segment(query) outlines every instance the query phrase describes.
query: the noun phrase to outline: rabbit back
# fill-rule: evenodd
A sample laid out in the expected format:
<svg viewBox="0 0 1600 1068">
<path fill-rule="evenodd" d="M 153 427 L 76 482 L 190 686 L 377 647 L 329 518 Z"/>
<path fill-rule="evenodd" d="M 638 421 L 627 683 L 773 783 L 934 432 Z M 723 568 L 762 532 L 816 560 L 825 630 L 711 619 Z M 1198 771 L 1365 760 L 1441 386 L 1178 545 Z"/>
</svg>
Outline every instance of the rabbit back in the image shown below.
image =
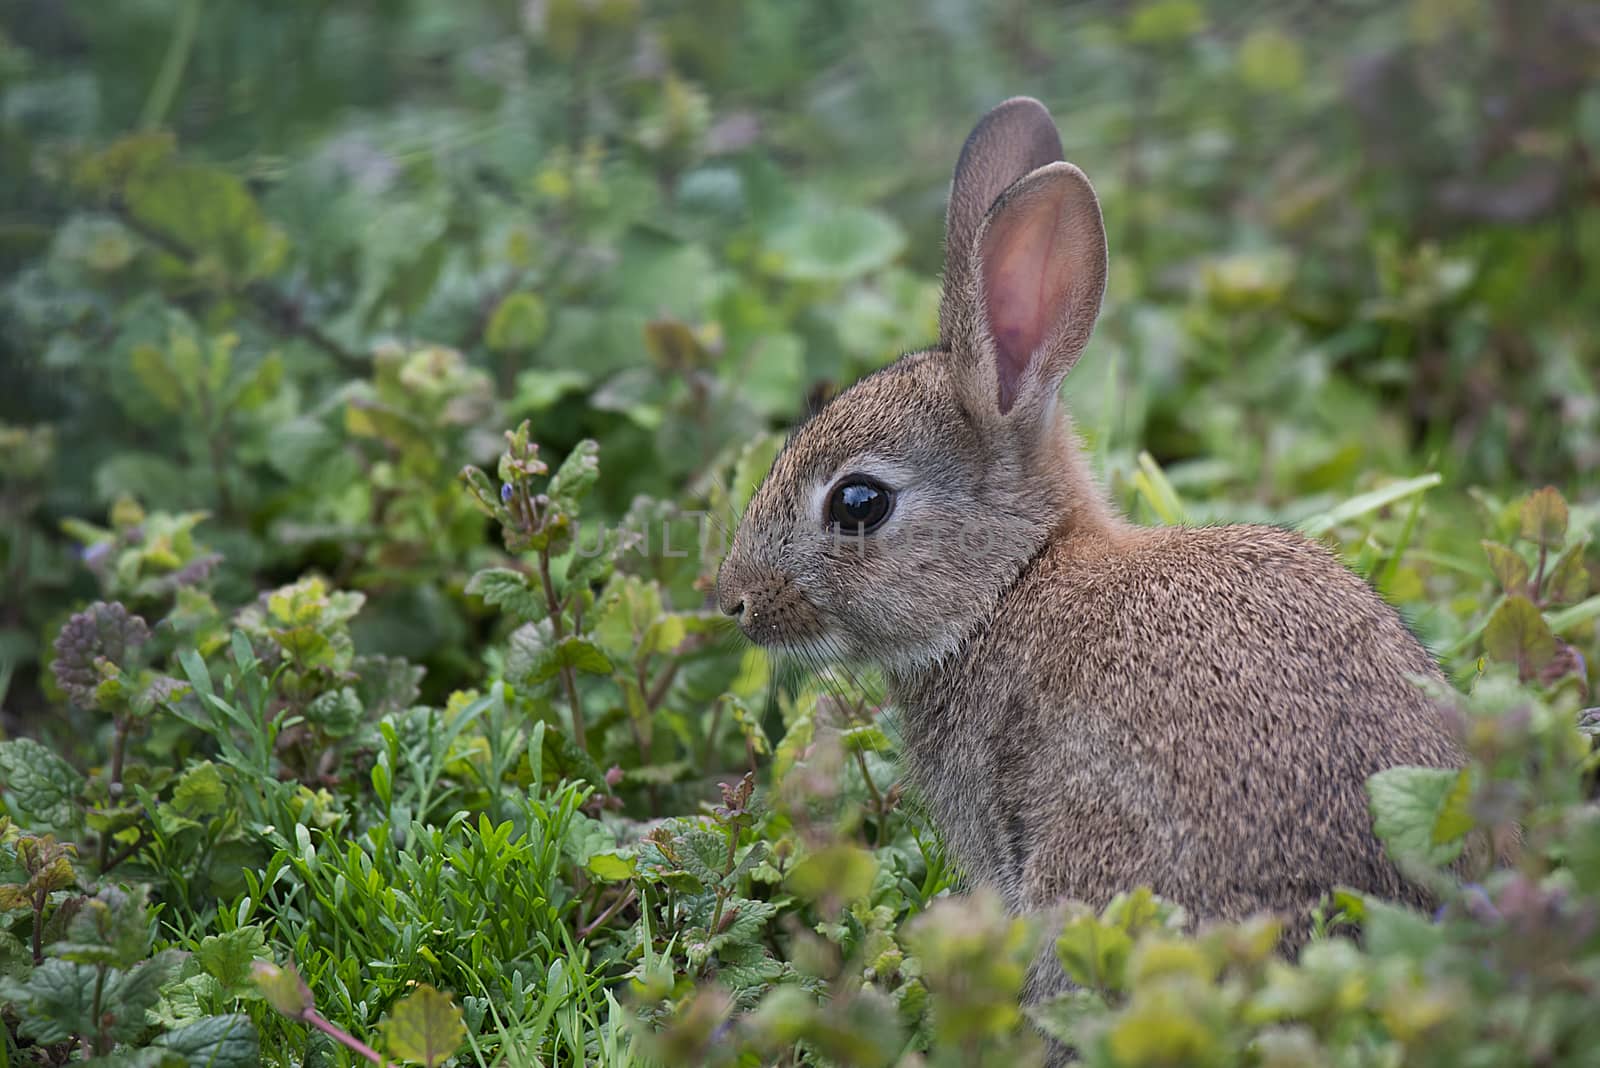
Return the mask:
<svg viewBox="0 0 1600 1068">
<path fill-rule="evenodd" d="M 1460 766 L 1463 757 L 1444 717 L 1414 680 L 1439 677 L 1438 668 L 1391 607 L 1323 548 L 1287 530 L 1254 526 L 1142 529 L 1115 523 L 1097 531 L 1061 531 L 1033 561 L 962 656 L 918 680 L 907 680 L 900 694 L 908 764 L 947 840 L 973 876 L 996 887 L 1016 909 L 1035 909 L 1070 897 L 1101 907 L 1118 891 L 1142 884 L 1182 904 L 1193 918 L 1235 918 L 1264 908 L 1299 914 L 1337 884 L 1419 902 L 1373 835 L 1363 783 L 1372 773 L 1396 765 Z"/>
</svg>

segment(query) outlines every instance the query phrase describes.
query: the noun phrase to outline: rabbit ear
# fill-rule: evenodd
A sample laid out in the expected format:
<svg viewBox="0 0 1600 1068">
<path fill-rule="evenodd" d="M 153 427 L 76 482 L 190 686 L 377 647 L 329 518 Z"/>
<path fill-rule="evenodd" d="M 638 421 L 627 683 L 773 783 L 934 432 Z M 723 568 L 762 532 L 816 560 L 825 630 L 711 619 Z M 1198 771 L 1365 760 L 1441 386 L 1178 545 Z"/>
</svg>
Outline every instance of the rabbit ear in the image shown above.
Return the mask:
<svg viewBox="0 0 1600 1068">
<path fill-rule="evenodd" d="M 963 315 L 959 297 L 967 292 L 970 283 L 971 253 L 980 227 L 993 204 L 1011 185 L 1041 166 L 1062 159 L 1062 147 L 1053 120 L 1044 106 L 1032 98 L 1014 97 L 995 107 L 981 119 L 966 141 L 959 158 L 951 186 L 947 216 L 944 296 L 940 314 L 941 338 L 946 348 L 951 346 L 958 319 Z"/>
<path fill-rule="evenodd" d="M 1105 286 L 1107 266 L 1106 238 L 1097 198 L 1086 176 L 1071 163 L 1055 162 L 1039 168 L 1006 191 L 981 225 L 970 261 L 976 284 L 968 287 L 964 335 L 956 341 L 975 375 L 969 380 L 1004 417 L 1018 405 L 1043 412 L 1054 399 L 1061 382 L 1082 353 L 1096 321 Z"/>
</svg>

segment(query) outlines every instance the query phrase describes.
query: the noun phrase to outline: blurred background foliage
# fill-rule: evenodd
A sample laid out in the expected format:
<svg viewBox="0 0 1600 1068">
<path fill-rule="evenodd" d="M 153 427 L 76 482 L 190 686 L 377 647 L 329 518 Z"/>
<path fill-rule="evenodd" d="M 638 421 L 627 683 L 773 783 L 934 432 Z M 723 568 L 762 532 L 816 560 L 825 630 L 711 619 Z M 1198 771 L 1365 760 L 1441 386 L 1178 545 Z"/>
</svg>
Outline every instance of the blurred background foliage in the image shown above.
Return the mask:
<svg viewBox="0 0 1600 1068">
<path fill-rule="evenodd" d="M 1258 520 L 1295 524 L 1328 540 L 1402 608 L 1463 685 L 1499 664 L 1558 708 L 1579 706 L 1600 680 L 1600 565 L 1590 544 L 1600 500 L 1600 8 L 1577 0 L 1086 0 L 1070 3 L 885 0 L 375 0 L 0 2 L 0 734 L 41 736 L 58 755 L 73 815 L 22 827 L 76 836 L 98 875 L 125 862 L 172 911 L 166 940 L 234 936 L 300 959 L 323 1008 L 350 1026 L 372 1024 L 410 976 L 465 995 L 469 1032 L 509 1028 L 556 1059 L 613 1055 L 605 991 L 623 975 L 669 1029 L 663 1058 L 706 1055 L 726 1014 L 782 979 L 814 992 L 854 953 L 880 960 L 905 1018 L 920 1021 L 928 991 L 901 968 L 895 927 L 952 884 L 926 828 L 900 808 L 871 686 L 786 675 L 737 650 L 703 611 L 716 553 L 695 551 L 697 509 L 727 525 L 786 427 L 861 373 L 934 340 L 944 196 L 962 136 L 998 100 L 1023 92 L 1046 101 L 1105 206 L 1113 269 L 1101 326 L 1066 389 L 1080 429 L 1117 500 L 1143 522 Z M 398 849 L 415 816 L 431 857 L 479 858 L 462 900 L 498 879 L 550 889 L 505 906 L 537 933 L 537 977 L 500 944 L 424 968 L 410 938 L 444 919 L 386 913 L 393 937 L 326 948 L 336 877 L 302 843 L 366 834 L 368 861 L 339 853 L 345 884 L 416 876 Z M 780 794 L 797 780 L 854 799 L 841 833 L 877 858 L 830 850 L 793 805 L 760 815 L 711 785 L 750 764 Z M 195 706 L 149 718 L 198 677 L 185 652 L 262 689 L 256 714 L 288 723 L 252 750 Z M 196 766 L 227 755 L 253 798 L 243 822 L 194 845 L 166 807 Z M 822 1021 L 779 999 L 751 1048 L 779 1048 L 785 1026 L 837 1059 L 870 1064 L 871 982 Z M 491 466 L 522 419 L 566 482 L 543 489 L 523 439 L 494 478 L 552 509 L 535 526 L 456 482 L 463 464 Z M 932 988 L 1014 937 L 1007 919 L 983 912 L 958 939 L 922 941 Z M 638 539 L 591 566 L 562 553 L 625 520 Z M 687 996 L 711 960 L 739 977 L 727 1004 Z M 789 849 L 834 859 L 780 901 Z M 584 824 L 674 816 L 659 842 Z M 498 820 L 532 834 L 488 871 Z M 1012 1018 L 990 1005 L 960 1037 L 987 1042 Z M 130 782 L 151 793 L 142 816 L 119 799 L 127 746 Z M 845 741 L 831 766 L 810 745 L 830 722 Z M 375 977 L 360 960 L 411 960 L 422 972 Z M 508 757 L 506 738 L 536 722 L 540 748 Z M 150 621 L 143 635 L 94 608 L 97 599 Z M 836 879 L 875 903 L 837 914 Z M 730 941 L 716 931 L 733 899 L 745 925 Z M 574 945 L 579 923 L 603 949 Z"/>
</svg>

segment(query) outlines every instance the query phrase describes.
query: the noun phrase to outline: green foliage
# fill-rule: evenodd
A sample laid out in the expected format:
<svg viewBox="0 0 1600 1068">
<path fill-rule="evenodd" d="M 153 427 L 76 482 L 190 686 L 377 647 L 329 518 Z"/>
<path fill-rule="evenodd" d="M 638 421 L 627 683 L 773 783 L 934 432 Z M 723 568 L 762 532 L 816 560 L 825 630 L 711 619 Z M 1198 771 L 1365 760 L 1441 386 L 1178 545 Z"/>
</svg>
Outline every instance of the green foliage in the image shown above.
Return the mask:
<svg viewBox="0 0 1600 1068">
<path fill-rule="evenodd" d="M 1600 107 L 1579 3 L 1409 3 L 1276 12 L 1205 0 L 1089 4 L 606 2 L 209 5 L 187 1 L 22 11 L 0 31 L 0 198 L 0 731 L 0 1063 L 11 1065 L 493 1064 L 1027 1064 L 1053 1034 L 1091 1064 L 1582 1064 L 1595 1046 L 1600 860 L 1593 800 L 1600 672 L 1600 395 L 1595 177 Z M 898 734 L 879 679 L 852 670 L 797 670 L 740 645 L 708 599 L 726 533 L 797 419 L 851 379 L 937 337 L 939 234 L 950 166 L 973 116 L 1014 91 L 1045 98 L 1103 199 L 1113 257 L 1105 315 L 1066 389 L 1111 496 L 1140 522 L 1272 521 L 1323 540 L 1391 600 L 1442 659 L 1473 762 L 1464 772 L 1391 768 L 1367 784 L 1377 835 L 1444 904 L 1435 917 L 1342 892 L 1315 913 L 1316 938 L 1294 962 L 1273 953 L 1282 917 L 1204 928 L 1135 886 L 1106 907 L 1021 919 L 962 887 L 894 764 Z M 1024 1011 L 1017 997 L 1037 952 L 1054 953 L 1078 989 Z"/>
</svg>

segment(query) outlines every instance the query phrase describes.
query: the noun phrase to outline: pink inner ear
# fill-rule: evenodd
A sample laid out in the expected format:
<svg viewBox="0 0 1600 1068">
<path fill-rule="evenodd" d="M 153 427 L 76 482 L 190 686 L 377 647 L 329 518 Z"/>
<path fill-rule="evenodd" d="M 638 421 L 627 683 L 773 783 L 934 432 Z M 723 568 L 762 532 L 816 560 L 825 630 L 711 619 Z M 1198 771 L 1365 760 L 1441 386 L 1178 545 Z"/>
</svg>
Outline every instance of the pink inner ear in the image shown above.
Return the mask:
<svg viewBox="0 0 1600 1068">
<path fill-rule="evenodd" d="M 1065 190 L 1046 188 L 1031 191 L 1021 203 L 1008 204 L 991 222 L 983 237 L 982 259 L 983 293 L 989 326 L 996 348 L 1000 412 L 1005 414 L 1014 406 L 1021 381 L 1067 310 L 1065 306 L 1073 281 L 1070 255 L 1064 247 L 1064 214 L 1069 210 Z"/>
</svg>

